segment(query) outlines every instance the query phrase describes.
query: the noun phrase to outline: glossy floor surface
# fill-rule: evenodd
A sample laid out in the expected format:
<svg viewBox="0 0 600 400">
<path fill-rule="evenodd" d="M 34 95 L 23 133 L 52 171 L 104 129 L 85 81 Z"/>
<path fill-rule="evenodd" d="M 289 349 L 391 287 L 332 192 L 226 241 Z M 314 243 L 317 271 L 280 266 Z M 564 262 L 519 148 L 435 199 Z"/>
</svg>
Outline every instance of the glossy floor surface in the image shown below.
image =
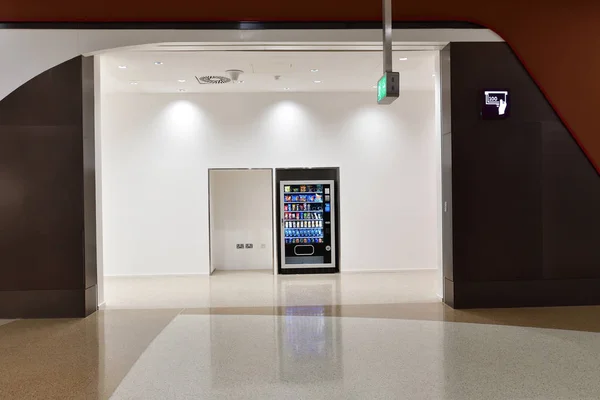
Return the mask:
<svg viewBox="0 0 600 400">
<path fill-rule="evenodd" d="M 226 301 L 220 297 L 208 297 L 209 302 L 190 302 L 189 307 L 165 307 L 172 301 L 183 305 L 185 297 L 169 300 L 163 292 L 156 308 L 144 309 L 142 300 L 118 310 L 114 305 L 85 319 L 41 320 L 19 320 L 0 326 L 0 399 L 278 399 L 445 399 L 449 400 L 492 399 L 545 399 L 575 400 L 600 398 L 600 307 L 587 307 L 456 311 L 437 301 L 390 302 L 393 291 L 386 292 L 387 282 L 370 281 L 373 293 L 382 288 L 383 300 L 378 302 L 377 294 L 356 291 L 364 303 L 342 301 L 348 296 L 336 284 L 345 280 L 343 276 L 315 290 L 311 285 L 324 278 L 307 277 L 292 280 L 290 286 L 275 282 L 273 288 L 274 299 L 269 302 L 249 292 L 247 304 L 241 304 L 242 293 Z M 124 301 L 132 294 L 122 293 L 120 298 Z M 298 304 L 310 298 L 310 304 Z M 380 278 L 393 279 L 383 273 Z"/>
<path fill-rule="evenodd" d="M 439 302 L 440 271 L 435 270 L 418 271 L 332 274 L 328 275 L 284 275 L 274 276 L 270 271 L 227 272 L 215 271 L 212 276 L 111 277 L 105 278 L 105 309 L 139 309 L 209 307 L 278 306 L 313 305 L 374 304 L 419 303 Z"/>
</svg>

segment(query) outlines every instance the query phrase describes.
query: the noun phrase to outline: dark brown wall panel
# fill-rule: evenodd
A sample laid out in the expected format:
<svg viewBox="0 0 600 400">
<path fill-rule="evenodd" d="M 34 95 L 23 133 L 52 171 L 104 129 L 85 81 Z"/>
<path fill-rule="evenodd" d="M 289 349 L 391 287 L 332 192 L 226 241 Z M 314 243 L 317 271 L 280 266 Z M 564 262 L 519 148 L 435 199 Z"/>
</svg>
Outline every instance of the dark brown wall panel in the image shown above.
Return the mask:
<svg viewBox="0 0 600 400">
<path fill-rule="evenodd" d="M 93 119 L 91 125 L 87 121 L 87 131 L 84 136 L 83 98 L 87 98 L 86 119 L 93 118 L 93 79 L 91 87 L 82 87 L 83 57 L 77 57 L 36 77 L 18 89 L 0 102 L 0 302 L 0 317 L 63 316 L 84 316 L 86 309 L 85 288 L 95 286 L 95 267 L 95 229 L 93 224 L 88 229 L 87 247 L 84 217 L 95 215 L 95 201 L 91 184 L 94 178 L 93 157 Z M 89 268 L 85 268 L 86 252 L 90 255 Z M 84 159 L 89 165 L 84 178 Z"/>
<path fill-rule="evenodd" d="M 53 126 L 28 127 L 0 126 L 0 234 L 0 290 L 77 289 L 84 278 L 81 262 L 83 256 L 81 244 L 83 227 L 81 216 L 83 212 L 81 198 L 82 188 L 81 151 L 81 131 L 72 126 L 63 127 Z"/>
<path fill-rule="evenodd" d="M 445 259 L 445 269 L 452 268 L 452 273 L 446 272 L 446 287 L 453 296 L 450 300 L 456 308 L 583 304 L 600 304 L 600 210 L 600 176 L 508 46 L 501 43 L 452 43 L 451 47 L 452 117 L 452 223 L 453 255 L 451 264 Z M 482 93 L 486 89 L 508 89 L 512 110 L 508 119 L 498 121 L 482 120 L 479 115 Z M 449 156 L 444 152 L 444 166 Z"/>
<path fill-rule="evenodd" d="M 587 160 L 582 155 L 580 149 L 560 122 L 548 122 L 541 125 L 544 139 L 543 148 L 543 214 L 544 234 L 543 238 L 544 248 L 544 278 L 549 279 L 572 278 L 600 278 L 600 177 L 588 164 Z"/>
<path fill-rule="evenodd" d="M 453 161 L 453 210 L 454 280 L 487 281 L 491 280 L 536 279 L 541 278 L 542 243 L 541 186 L 541 144 L 539 124 L 480 121 L 468 128 L 454 130 L 452 135 Z"/>
</svg>

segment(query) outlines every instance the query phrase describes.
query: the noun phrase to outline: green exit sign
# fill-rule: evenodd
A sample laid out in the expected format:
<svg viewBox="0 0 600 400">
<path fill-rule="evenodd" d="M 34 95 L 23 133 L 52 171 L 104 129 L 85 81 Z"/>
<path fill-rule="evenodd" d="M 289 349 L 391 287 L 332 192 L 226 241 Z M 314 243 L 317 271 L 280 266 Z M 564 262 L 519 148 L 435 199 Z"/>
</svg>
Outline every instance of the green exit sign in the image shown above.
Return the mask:
<svg viewBox="0 0 600 400">
<path fill-rule="evenodd" d="M 390 104 L 399 97 L 399 72 L 387 72 L 379 79 L 377 87 L 377 98 L 378 104 Z"/>
</svg>

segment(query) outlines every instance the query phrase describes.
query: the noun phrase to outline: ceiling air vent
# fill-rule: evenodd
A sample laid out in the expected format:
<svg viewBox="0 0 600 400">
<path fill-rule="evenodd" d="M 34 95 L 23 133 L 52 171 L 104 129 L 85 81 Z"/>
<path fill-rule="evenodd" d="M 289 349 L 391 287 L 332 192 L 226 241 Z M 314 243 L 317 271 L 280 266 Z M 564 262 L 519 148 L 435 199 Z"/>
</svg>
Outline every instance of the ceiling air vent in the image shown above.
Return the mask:
<svg viewBox="0 0 600 400">
<path fill-rule="evenodd" d="M 203 76 L 199 77 L 195 76 L 199 84 L 224 84 L 230 82 L 231 80 L 230 78 L 222 76 L 214 76 L 210 75 L 212 76 Z"/>
</svg>

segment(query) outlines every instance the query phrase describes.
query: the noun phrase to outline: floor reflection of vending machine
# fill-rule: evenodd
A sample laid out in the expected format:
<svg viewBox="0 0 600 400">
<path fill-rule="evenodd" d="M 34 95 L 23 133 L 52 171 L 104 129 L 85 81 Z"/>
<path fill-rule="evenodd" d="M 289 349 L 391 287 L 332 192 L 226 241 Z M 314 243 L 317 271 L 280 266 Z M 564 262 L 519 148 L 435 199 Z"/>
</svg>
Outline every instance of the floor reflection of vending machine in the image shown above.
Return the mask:
<svg viewBox="0 0 600 400">
<path fill-rule="evenodd" d="M 331 180 L 295 181 L 282 181 L 280 183 L 281 249 L 281 269 L 336 268 L 335 211 L 335 181 Z"/>
</svg>

